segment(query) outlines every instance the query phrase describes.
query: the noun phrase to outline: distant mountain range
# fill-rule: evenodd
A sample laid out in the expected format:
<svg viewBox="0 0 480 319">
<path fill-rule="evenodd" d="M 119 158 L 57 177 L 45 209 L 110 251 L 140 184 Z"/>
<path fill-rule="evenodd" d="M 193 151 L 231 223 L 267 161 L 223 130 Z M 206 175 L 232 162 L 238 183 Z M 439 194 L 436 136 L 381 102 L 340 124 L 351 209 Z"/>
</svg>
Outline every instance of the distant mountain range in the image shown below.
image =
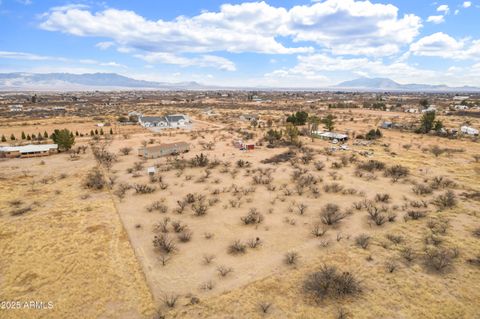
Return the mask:
<svg viewBox="0 0 480 319">
<path fill-rule="evenodd" d="M 7 91 L 30 90 L 49 90 L 53 91 L 60 90 L 101 90 L 124 89 L 162 89 L 166 90 L 181 89 L 201 89 L 204 87 L 196 82 L 185 82 L 173 83 L 138 80 L 127 77 L 114 73 L 70 74 L 72 73 L 48 73 L 44 74 L 24 73 L 0 73 L 0 90 Z"/>
<path fill-rule="evenodd" d="M 322 88 L 288 88 L 284 87 L 280 88 L 268 87 L 227 87 L 203 85 L 196 82 L 182 82 L 174 83 L 137 80 L 114 73 L 93 73 L 87 74 L 53 73 L 38 74 L 34 73 L 0 73 L 0 91 L 54 91 L 109 90 L 190 90 L 223 89 L 253 90 L 257 89 L 266 90 L 315 90 L 330 91 L 334 90 L 357 91 L 411 91 L 434 92 L 480 92 L 480 88 L 466 86 L 462 87 L 451 87 L 444 85 L 410 84 L 400 84 L 388 78 L 361 78 L 349 81 L 343 82 L 335 86 Z"/>
<path fill-rule="evenodd" d="M 480 88 L 467 86 L 459 87 L 450 87 L 446 85 L 439 85 L 417 84 L 400 84 L 390 79 L 386 78 L 368 78 L 364 77 L 353 80 L 343 82 L 333 87 L 340 89 L 354 90 L 377 91 L 381 90 L 382 91 L 435 91 L 439 92 L 452 91 L 480 91 Z"/>
</svg>

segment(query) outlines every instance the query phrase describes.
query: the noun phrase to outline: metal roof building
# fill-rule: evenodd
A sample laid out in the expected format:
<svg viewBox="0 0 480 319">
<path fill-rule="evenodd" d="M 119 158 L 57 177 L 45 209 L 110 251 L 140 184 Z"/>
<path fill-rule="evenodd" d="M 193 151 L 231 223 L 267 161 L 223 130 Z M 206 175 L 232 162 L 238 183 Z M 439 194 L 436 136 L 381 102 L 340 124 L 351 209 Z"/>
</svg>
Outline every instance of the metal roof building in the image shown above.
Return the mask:
<svg viewBox="0 0 480 319">
<path fill-rule="evenodd" d="M 23 158 L 30 157 L 47 156 L 51 154 L 58 151 L 58 144 L 40 144 L 36 145 L 31 143 L 30 145 L 18 146 L 10 146 L 0 147 L 0 157 L 14 158 L 19 157 Z"/>
</svg>

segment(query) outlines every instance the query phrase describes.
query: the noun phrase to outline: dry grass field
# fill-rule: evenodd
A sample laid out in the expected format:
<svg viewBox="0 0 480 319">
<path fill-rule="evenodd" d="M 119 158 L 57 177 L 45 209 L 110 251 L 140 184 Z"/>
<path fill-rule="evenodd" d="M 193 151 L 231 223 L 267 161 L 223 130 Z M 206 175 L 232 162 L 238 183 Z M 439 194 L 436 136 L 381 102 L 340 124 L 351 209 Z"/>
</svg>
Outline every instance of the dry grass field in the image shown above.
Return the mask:
<svg viewBox="0 0 480 319">
<path fill-rule="evenodd" d="M 219 122 L 201 116 L 191 131 L 174 130 L 156 134 L 139 128 L 120 128 L 112 138 L 99 140 L 75 161 L 65 153 L 43 158 L 1 161 L 0 225 L 0 299 L 25 300 L 53 300 L 54 310 L 9 311 L 8 318 L 71 318 L 81 313 L 82 318 L 300 318 L 382 318 L 479 319 L 480 281 L 480 239 L 473 234 L 480 226 L 480 163 L 473 156 L 480 154 L 480 144 L 469 139 L 449 139 L 394 130 L 382 130 L 383 138 L 367 143 L 348 142 L 348 150 L 333 150 L 331 142 L 300 136 L 301 148 L 282 144 L 270 149 L 263 139 L 267 128 L 251 129 L 228 111 L 220 111 Z M 338 110 L 335 131 L 364 134 L 386 119 L 417 121 L 419 116 L 362 110 Z M 351 289 L 324 292 L 321 299 L 305 287 L 308 277 L 326 266 L 335 267 L 342 278 L 352 278 Z M 153 145 L 181 141 L 190 143 L 190 152 L 174 157 L 144 160 L 137 156 L 136 149 L 144 143 Z M 86 189 L 82 184 L 96 166 L 106 181 L 101 190 Z M 245 131 L 252 134 L 250 141 L 257 144 L 254 151 L 240 151 L 233 146 L 232 140 L 247 139 Z M 284 116 L 282 112 L 262 112 L 276 121 Z M 462 119 L 450 117 L 443 121 L 454 126 Z M 394 178 L 396 164 L 407 171 Z M 289 150 L 289 157 L 286 161 L 271 160 L 276 156 L 284 157 Z M 147 175 L 147 166 L 157 168 L 153 176 Z M 109 153 L 116 159 L 108 163 L 103 160 Z M 441 149 L 437 157 L 432 152 L 434 145 Z M 93 124 L 77 123 L 89 130 Z M 79 140 L 86 145 L 89 137 Z"/>
</svg>

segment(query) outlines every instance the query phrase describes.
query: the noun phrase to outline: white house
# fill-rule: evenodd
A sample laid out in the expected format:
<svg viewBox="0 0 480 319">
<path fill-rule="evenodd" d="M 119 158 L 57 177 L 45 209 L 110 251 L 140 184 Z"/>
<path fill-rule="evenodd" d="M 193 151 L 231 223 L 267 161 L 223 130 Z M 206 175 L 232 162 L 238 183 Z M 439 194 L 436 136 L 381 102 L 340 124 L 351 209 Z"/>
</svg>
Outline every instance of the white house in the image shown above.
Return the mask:
<svg viewBox="0 0 480 319">
<path fill-rule="evenodd" d="M 406 113 L 418 113 L 418 109 L 416 108 L 408 108 L 410 109 L 406 109 L 405 112 Z"/>
<path fill-rule="evenodd" d="M 479 135 L 479 130 L 468 126 L 462 126 L 461 128 L 461 132 L 468 135 L 477 136 Z"/>
<path fill-rule="evenodd" d="M 184 128 L 188 127 L 191 122 L 190 118 L 188 116 L 181 114 L 172 114 L 174 115 L 160 116 L 162 117 L 154 116 L 142 116 L 138 118 L 139 124 L 145 127 L 170 128 Z"/>
<path fill-rule="evenodd" d="M 438 111 L 437 110 L 435 106 L 430 106 L 426 109 L 422 110 L 422 113 L 434 112 Z"/>
<path fill-rule="evenodd" d="M 23 105 L 17 104 L 15 105 L 10 105 L 9 108 L 10 112 L 19 112 L 23 111 Z"/>
<path fill-rule="evenodd" d="M 453 107 L 457 110 L 467 110 L 470 108 L 466 105 L 456 105 Z"/>
</svg>

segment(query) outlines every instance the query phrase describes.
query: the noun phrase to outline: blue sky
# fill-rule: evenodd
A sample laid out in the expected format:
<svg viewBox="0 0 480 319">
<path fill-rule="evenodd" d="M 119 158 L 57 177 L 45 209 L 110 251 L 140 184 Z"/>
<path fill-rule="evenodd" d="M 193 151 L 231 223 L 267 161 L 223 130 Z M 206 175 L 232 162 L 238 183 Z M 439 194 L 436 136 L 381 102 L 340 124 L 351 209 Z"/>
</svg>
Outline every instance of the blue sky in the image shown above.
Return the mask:
<svg viewBox="0 0 480 319">
<path fill-rule="evenodd" d="M 174 1 L 122 1 L 0 0 L 0 72 L 70 72 L 74 73 L 113 72 L 140 79 L 174 82 L 193 81 L 209 84 L 242 86 L 323 87 L 362 76 L 373 77 L 387 77 L 402 83 L 447 84 L 453 86 L 473 85 L 480 86 L 480 0 L 462 1 L 365 1 L 343 0 L 301 1 L 267 1 L 263 2 L 178 0 Z"/>
</svg>

